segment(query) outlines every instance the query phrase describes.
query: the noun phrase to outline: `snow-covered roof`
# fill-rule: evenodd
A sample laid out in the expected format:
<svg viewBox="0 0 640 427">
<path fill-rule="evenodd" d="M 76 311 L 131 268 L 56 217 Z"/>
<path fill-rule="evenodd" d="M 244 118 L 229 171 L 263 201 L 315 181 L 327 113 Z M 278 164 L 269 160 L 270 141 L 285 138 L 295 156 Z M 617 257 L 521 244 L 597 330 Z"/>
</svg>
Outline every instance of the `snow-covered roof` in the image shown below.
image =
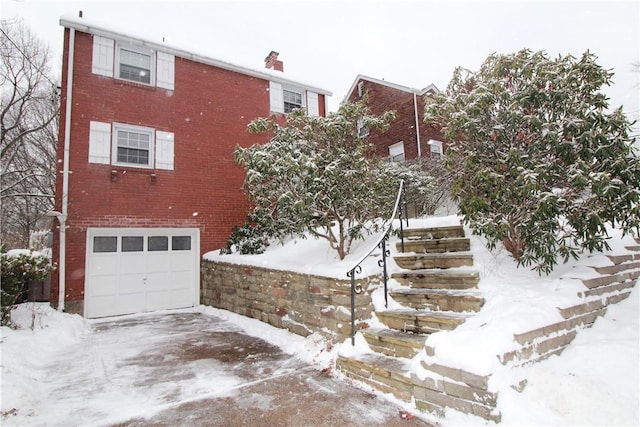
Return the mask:
<svg viewBox="0 0 640 427">
<path fill-rule="evenodd" d="M 356 77 L 345 97 L 347 100 L 356 88 L 359 81 L 364 80 L 396 89 L 402 91 L 422 96 L 426 93 L 432 91 L 436 93 L 440 92 L 438 88 L 434 84 L 430 84 L 422 89 L 417 89 L 393 83 L 383 80 L 359 74 Z"/>
<path fill-rule="evenodd" d="M 108 24 L 71 15 L 63 15 L 60 19 L 60 25 L 66 28 L 72 28 L 78 31 L 127 42 L 133 44 L 143 46 L 150 49 L 165 52 L 186 59 L 227 70 L 262 79 L 300 87 L 327 96 L 331 96 L 333 92 L 298 80 L 294 80 L 284 77 L 282 72 L 269 69 L 258 70 L 231 62 L 210 57 L 205 54 L 198 53 L 190 49 L 189 50 L 162 42 L 153 41 L 142 35 L 136 35 L 129 32 L 129 30 L 117 28 L 117 25 Z"/>
</svg>

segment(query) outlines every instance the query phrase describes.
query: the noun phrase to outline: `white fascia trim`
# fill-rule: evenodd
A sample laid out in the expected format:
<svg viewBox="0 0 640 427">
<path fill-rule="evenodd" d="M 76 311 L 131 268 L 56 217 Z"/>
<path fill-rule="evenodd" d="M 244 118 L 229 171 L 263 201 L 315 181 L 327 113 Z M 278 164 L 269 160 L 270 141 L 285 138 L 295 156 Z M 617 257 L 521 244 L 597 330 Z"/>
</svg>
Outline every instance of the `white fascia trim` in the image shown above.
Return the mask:
<svg viewBox="0 0 640 427">
<path fill-rule="evenodd" d="M 60 17 L 60 25 L 66 28 L 71 28 L 85 33 L 92 34 L 113 39 L 117 41 L 124 42 L 171 54 L 175 56 L 223 69 L 258 78 L 269 81 L 274 81 L 289 85 L 301 87 L 326 96 L 331 96 L 332 92 L 318 87 L 287 79 L 271 73 L 263 72 L 216 59 L 193 53 L 164 44 L 156 43 L 133 36 L 115 32 L 96 25 L 90 25 L 82 18 L 78 18 L 72 19 L 68 17 Z"/>
<path fill-rule="evenodd" d="M 422 90 L 409 87 L 397 84 L 367 76 L 360 74 L 358 74 L 351 86 L 345 97 L 345 100 L 349 98 L 357 87 L 357 83 L 361 80 L 369 81 L 376 84 L 385 86 L 390 87 L 395 89 L 413 94 L 422 95 L 431 90 L 435 91 L 436 93 L 440 92 L 435 85 L 431 84 Z"/>
</svg>

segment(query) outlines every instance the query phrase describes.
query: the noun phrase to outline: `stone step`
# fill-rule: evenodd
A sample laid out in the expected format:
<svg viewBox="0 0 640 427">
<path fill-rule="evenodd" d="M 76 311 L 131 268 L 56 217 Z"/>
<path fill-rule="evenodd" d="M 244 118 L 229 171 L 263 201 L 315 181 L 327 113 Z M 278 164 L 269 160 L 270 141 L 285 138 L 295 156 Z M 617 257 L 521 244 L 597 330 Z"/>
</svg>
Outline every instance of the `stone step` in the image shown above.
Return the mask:
<svg viewBox="0 0 640 427">
<path fill-rule="evenodd" d="M 479 312 L 484 303 L 484 299 L 476 293 L 471 291 L 467 291 L 440 289 L 399 288 L 389 291 L 389 295 L 396 301 L 401 304 L 416 309 L 427 309 L 435 311 L 474 312 Z"/>
<path fill-rule="evenodd" d="M 463 227 L 459 224 L 454 226 L 433 227 L 425 228 L 411 228 L 403 230 L 403 235 L 406 240 L 412 240 L 419 239 L 417 240 L 437 239 L 457 237 L 464 237 L 465 233 Z"/>
<path fill-rule="evenodd" d="M 608 255 L 607 257 L 616 265 L 626 263 L 630 261 L 635 261 L 640 260 L 640 254 L 626 254 L 624 255 Z"/>
<path fill-rule="evenodd" d="M 426 336 L 412 333 L 403 332 L 391 329 L 375 328 L 368 328 L 360 331 L 373 351 L 392 357 L 412 358 L 423 349 L 426 340 Z"/>
<path fill-rule="evenodd" d="M 422 311 L 411 309 L 401 309 L 397 310 L 376 311 L 376 315 L 380 321 L 388 327 L 400 331 L 427 334 L 438 332 L 444 330 L 452 330 L 464 322 L 469 316 L 469 314 L 449 312 L 440 312 Z"/>
<path fill-rule="evenodd" d="M 396 398 L 405 401 L 410 401 L 413 395 L 413 384 L 410 377 L 406 376 L 410 369 L 410 362 L 407 360 L 395 358 L 377 354 L 364 354 L 351 357 L 339 356 L 336 362 L 336 368 L 348 377 L 366 384 L 384 393 L 390 393 Z"/>
<path fill-rule="evenodd" d="M 459 252 L 447 252 L 445 253 L 424 253 L 409 255 L 402 255 L 394 256 L 394 260 L 398 266 L 404 269 L 414 270 L 421 269 L 446 269 L 473 265 L 473 256 L 471 253 Z"/>
<path fill-rule="evenodd" d="M 598 277 L 587 279 L 582 280 L 583 283 L 587 288 L 592 289 L 600 287 L 609 285 L 615 283 L 621 283 L 630 280 L 636 281 L 640 276 L 640 270 L 634 270 L 626 271 L 626 270 L 615 274 L 605 275 Z"/>
<path fill-rule="evenodd" d="M 453 289 L 455 290 L 476 288 L 479 281 L 479 275 L 477 271 L 463 270 L 415 270 L 413 271 L 405 271 L 393 273 L 391 277 L 403 285 L 410 286 L 414 288 L 439 289 Z"/>
<path fill-rule="evenodd" d="M 385 394 L 392 394 L 395 398 L 408 402 L 413 401 L 418 409 L 430 412 L 438 416 L 443 417 L 447 408 L 481 417 L 498 424 L 501 420 L 500 413 L 496 410 L 497 400 L 497 394 L 488 391 L 488 377 L 484 377 L 458 369 L 436 364 L 428 365 L 421 361 L 422 368 L 432 373 L 421 380 L 414 374 L 409 374 L 411 366 L 409 361 L 376 354 L 361 354 L 350 357 L 339 356 L 336 362 L 336 368 L 347 377 L 365 384 Z"/>
<path fill-rule="evenodd" d="M 458 237 L 453 238 L 431 239 L 405 240 L 404 243 L 404 252 L 427 253 L 461 252 L 465 252 L 470 250 L 470 241 L 468 238 Z M 402 252 L 402 242 L 398 241 L 396 244 L 396 249 L 400 252 Z"/>
<path fill-rule="evenodd" d="M 616 274 L 622 272 L 640 269 L 640 261 L 633 262 L 629 262 L 616 264 L 612 266 L 598 267 L 593 268 L 599 273 L 602 274 Z"/>
</svg>

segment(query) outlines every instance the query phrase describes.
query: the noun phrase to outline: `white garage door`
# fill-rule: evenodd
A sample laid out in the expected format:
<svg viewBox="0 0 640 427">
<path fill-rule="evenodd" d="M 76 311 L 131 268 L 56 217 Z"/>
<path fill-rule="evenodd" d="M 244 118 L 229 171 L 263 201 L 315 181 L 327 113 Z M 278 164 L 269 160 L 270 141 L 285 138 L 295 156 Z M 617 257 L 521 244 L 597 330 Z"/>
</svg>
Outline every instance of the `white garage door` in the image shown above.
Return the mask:
<svg viewBox="0 0 640 427">
<path fill-rule="evenodd" d="M 88 228 L 87 233 L 87 255 L 84 310 L 86 318 L 94 318 L 165 309 L 192 307 L 199 304 L 199 229 L 135 228 Z"/>
</svg>

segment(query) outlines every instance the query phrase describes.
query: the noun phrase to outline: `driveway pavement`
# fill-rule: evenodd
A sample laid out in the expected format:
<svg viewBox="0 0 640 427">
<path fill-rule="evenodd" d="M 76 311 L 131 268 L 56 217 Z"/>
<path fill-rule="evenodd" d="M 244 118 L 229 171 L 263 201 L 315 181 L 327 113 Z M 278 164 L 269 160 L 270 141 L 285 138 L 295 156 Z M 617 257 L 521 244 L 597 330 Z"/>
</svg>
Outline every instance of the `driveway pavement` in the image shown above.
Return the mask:
<svg viewBox="0 0 640 427">
<path fill-rule="evenodd" d="M 267 342 L 244 334 L 229 322 L 205 314 L 179 312 L 168 314 L 142 316 L 98 323 L 79 348 L 69 351 L 68 357 L 60 359 L 52 368 L 52 375 L 67 377 L 54 383 L 59 385 L 48 391 L 62 405 L 67 408 L 65 419 L 48 421 L 54 425 L 183 426 L 429 426 L 419 418 L 403 419 L 400 408 L 385 400 L 334 377 L 289 355 Z"/>
</svg>

